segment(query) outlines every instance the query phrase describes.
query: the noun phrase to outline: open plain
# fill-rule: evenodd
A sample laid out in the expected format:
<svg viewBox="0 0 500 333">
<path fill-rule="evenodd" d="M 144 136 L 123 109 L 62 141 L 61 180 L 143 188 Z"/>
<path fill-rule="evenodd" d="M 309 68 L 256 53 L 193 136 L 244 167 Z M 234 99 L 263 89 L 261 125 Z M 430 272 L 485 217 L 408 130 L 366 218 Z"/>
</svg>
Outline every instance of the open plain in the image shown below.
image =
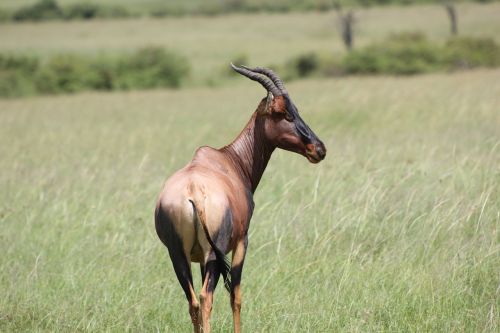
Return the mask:
<svg viewBox="0 0 500 333">
<path fill-rule="evenodd" d="M 498 332 L 500 325 L 500 70 L 477 70 L 404 77 L 313 78 L 291 82 L 287 86 L 304 119 L 327 144 L 327 159 L 319 165 L 310 165 L 304 157 L 280 151 L 274 154 L 255 197 L 256 207 L 250 230 L 249 250 L 242 280 L 243 295 L 242 324 L 245 332 Z M 189 161 L 197 147 L 204 145 L 220 147 L 230 142 L 244 125 L 265 93 L 260 86 L 240 77 L 218 87 L 203 86 L 211 70 L 219 70 L 237 52 L 230 49 L 245 32 L 230 30 L 239 21 L 256 19 L 252 15 L 214 18 L 211 42 L 201 45 L 185 31 L 178 42 L 169 42 L 169 28 L 187 19 L 193 35 L 203 38 L 205 17 L 144 21 L 151 44 L 162 41 L 189 56 L 193 64 L 193 84 L 182 89 L 78 94 L 0 100 L 0 332 L 115 332 L 191 332 L 187 303 L 163 246 L 155 234 L 153 216 L 155 200 L 166 177 Z M 0 25 L 0 50 L 14 52 L 64 50 L 83 52 L 120 51 L 144 42 L 130 34 L 126 40 L 115 37 L 137 21 L 60 22 Z M 273 37 L 247 26 L 247 34 L 256 33 L 265 41 L 261 50 L 256 39 L 244 47 L 252 66 L 284 61 L 283 44 L 270 48 L 274 40 L 292 40 L 293 32 L 305 28 L 290 49 L 333 49 L 341 47 L 333 32 L 331 45 L 325 44 L 329 14 L 297 14 L 297 30 L 285 29 Z M 230 332 L 232 321 L 228 294 L 220 285 L 216 292 L 212 324 L 214 332 Z M 438 7 L 420 7 L 373 9 L 371 20 L 383 19 L 395 11 L 438 11 Z M 498 39 L 500 23 L 487 19 L 475 22 L 479 28 Z M 499 12 L 498 3 L 486 6 L 465 4 L 469 11 Z M 195 284 L 200 288 L 199 268 L 193 265 Z M 73 40 L 88 28 L 87 42 Z M 381 37 L 392 32 L 387 29 L 369 32 Z M 217 41 L 224 31 L 230 39 Z M 469 21 L 464 13 L 464 31 Z"/>
</svg>

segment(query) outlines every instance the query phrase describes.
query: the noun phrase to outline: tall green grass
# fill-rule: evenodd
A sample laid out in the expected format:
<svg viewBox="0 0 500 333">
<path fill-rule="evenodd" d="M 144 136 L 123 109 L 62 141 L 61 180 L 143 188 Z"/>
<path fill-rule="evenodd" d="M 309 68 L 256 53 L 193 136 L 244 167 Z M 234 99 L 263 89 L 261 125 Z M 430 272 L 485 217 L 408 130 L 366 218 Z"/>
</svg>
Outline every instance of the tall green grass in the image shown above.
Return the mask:
<svg viewBox="0 0 500 333">
<path fill-rule="evenodd" d="M 248 332 L 498 332 L 500 322 L 499 303 L 500 149 L 500 113 L 500 71 L 485 70 L 447 75 L 443 74 L 406 78 L 356 78 L 337 80 L 306 80 L 287 85 L 304 118 L 328 146 L 327 160 L 318 165 L 310 165 L 303 157 L 280 151 L 273 156 L 256 196 L 256 212 L 251 224 L 249 250 L 243 274 L 243 329 Z M 154 202 L 166 177 L 189 161 L 196 147 L 205 144 L 218 147 L 230 141 L 244 125 L 262 95 L 261 87 L 241 78 L 230 88 L 170 91 L 99 93 L 0 101 L 0 219 L 0 331 L 61 332 L 86 331 L 132 332 L 145 331 L 191 332 L 187 303 L 173 271 L 165 249 L 155 235 L 153 219 Z M 217 289 L 213 314 L 214 332 L 229 332 L 233 323 L 227 295 L 222 288 Z M 198 267 L 193 266 L 196 286 L 200 287 Z"/>
</svg>

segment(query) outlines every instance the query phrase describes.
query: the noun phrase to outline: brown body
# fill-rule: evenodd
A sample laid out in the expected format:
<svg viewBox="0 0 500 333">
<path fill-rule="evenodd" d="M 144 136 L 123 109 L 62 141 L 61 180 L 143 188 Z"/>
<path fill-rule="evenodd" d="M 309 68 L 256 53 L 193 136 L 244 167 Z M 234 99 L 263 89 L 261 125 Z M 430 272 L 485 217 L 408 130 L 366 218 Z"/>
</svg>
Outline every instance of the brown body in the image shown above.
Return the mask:
<svg viewBox="0 0 500 333">
<path fill-rule="evenodd" d="M 155 218 L 156 229 L 160 239 L 167 246 L 176 274 L 189 302 L 189 311 L 195 332 L 209 332 L 213 293 L 221 273 L 230 292 L 235 332 L 240 332 L 240 318 L 241 300 L 240 283 L 243 264 L 248 243 L 247 234 L 254 206 L 253 195 L 274 149 L 278 147 L 302 154 L 315 164 L 324 158 L 326 151 L 322 143 L 301 119 L 289 97 L 272 88 L 273 93 L 269 93 L 261 102 L 245 128 L 231 144 L 220 149 L 202 147 L 197 150 L 191 162 L 168 179 L 161 193 L 156 207 Z M 200 296 L 201 307 L 193 288 L 190 262 L 200 262 L 203 284 Z M 225 261 L 224 255 L 233 252 L 230 267 Z M 238 68 L 240 73 L 244 74 L 242 69 Z"/>
</svg>

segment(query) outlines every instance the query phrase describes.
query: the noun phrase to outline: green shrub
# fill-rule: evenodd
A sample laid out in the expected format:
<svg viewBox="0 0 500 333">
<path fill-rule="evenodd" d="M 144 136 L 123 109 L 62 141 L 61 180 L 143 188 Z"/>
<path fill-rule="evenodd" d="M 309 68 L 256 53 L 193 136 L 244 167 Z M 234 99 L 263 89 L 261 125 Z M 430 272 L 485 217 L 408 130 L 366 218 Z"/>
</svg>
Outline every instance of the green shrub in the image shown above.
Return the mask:
<svg viewBox="0 0 500 333">
<path fill-rule="evenodd" d="M 128 11 L 125 7 L 119 6 L 99 6 L 96 15 L 96 17 L 101 18 L 125 18 L 137 16 L 137 14 L 134 14 Z"/>
<path fill-rule="evenodd" d="M 293 79 L 299 77 L 305 77 L 315 74 L 327 76 L 334 76 L 354 74 L 367 74 L 374 75 L 379 74 L 408 75 L 438 71 L 443 71 L 448 69 L 481 67 L 500 67 L 500 47 L 493 39 L 475 38 L 453 38 L 443 45 L 431 42 L 421 33 L 405 33 L 391 36 L 385 40 L 347 53 L 340 61 L 330 55 L 325 57 L 317 54 L 305 54 L 288 61 L 285 67 L 287 79 Z"/>
<path fill-rule="evenodd" d="M 297 73 L 301 77 L 305 77 L 310 75 L 318 69 L 319 65 L 318 57 L 314 54 L 312 53 L 302 56 L 298 57 L 295 64 Z"/>
<path fill-rule="evenodd" d="M 90 3 L 78 3 L 67 7 L 64 11 L 64 18 L 69 20 L 74 19 L 91 19 L 95 18 L 98 14 L 99 8 L 96 4 Z"/>
<path fill-rule="evenodd" d="M 26 96 L 35 94 L 36 90 L 34 86 L 32 78 L 30 75 L 23 73 L 18 73 L 11 71 L 0 71 L 0 96 L 7 97 L 13 97 Z"/>
<path fill-rule="evenodd" d="M 122 59 L 118 66 L 118 72 L 116 86 L 121 89 L 142 88 L 169 87 L 179 87 L 183 78 L 189 74 L 189 65 L 186 59 L 174 53 L 158 47 L 149 47 L 138 51 L 130 57 Z"/>
<path fill-rule="evenodd" d="M 159 18 L 168 17 L 178 17 L 185 16 L 191 14 L 200 14 L 197 12 L 193 12 L 191 11 L 187 8 L 180 6 L 171 5 L 167 6 L 166 4 L 162 5 L 163 6 L 152 8 L 149 14 L 153 17 Z"/>
<path fill-rule="evenodd" d="M 9 21 L 11 19 L 11 15 L 8 11 L 1 9 L 0 10 L 0 23 L 3 22 Z"/>
<path fill-rule="evenodd" d="M 488 67 L 493 67 L 500 66 L 500 47 L 492 38 L 480 38 L 461 37 L 457 38 L 454 38 L 448 41 L 445 47 L 445 57 L 447 62 L 451 68 L 459 68 Z"/>
<path fill-rule="evenodd" d="M 228 8 L 226 7 L 221 3 L 207 2 L 203 2 L 192 12 L 188 13 L 190 14 L 208 16 L 214 16 L 226 13 L 228 12 Z"/>
<path fill-rule="evenodd" d="M 245 7 L 246 3 L 246 1 L 244 0 L 225 0 L 225 6 L 227 11 L 240 11 Z"/>
<path fill-rule="evenodd" d="M 187 75 L 189 68 L 187 61 L 181 56 L 157 47 L 149 47 L 138 51 L 131 55 L 118 58 L 107 58 L 88 59 L 73 55 L 62 55 L 54 57 L 42 68 L 37 76 L 37 87 L 40 92 L 45 93 L 72 92 L 83 90 L 143 89 L 161 87 L 179 87 L 183 78 Z"/>
<path fill-rule="evenodd" d="M 36 76 L 35 83 L 38 91 L 45 93 L 76 92 L 77 91 L 83 90 L 88 87 L 91 80 L 92 73 L 89 61 L 80 56 L 66 54 L 58 55 L 50 59 L 47 64 L 40 69 Z"/>
<path fill-rule="evenodd" d="M 93 3 L 84 2 L 78 3 L 61 8 L 55 0 L 40 0 L 40 1 L 30 6 L 26 6 L 18 10 L 12 15 L 12 19 L 16 21 L 36 21 L 56 19 L 68 19 L 66 20 L 81 19 L 108 18 L 121 18 L 133 16 L 126 8 L 119 6 L 103 6 Z"/>
<path fill-rule="evenodd" d="M 118 75 L 116 60 L 101 57 L 100 59 L 94 59 L 93 63 L 90 66 L 90 70 L 92 74 L 88 79 L 87 83 L 90 89 L 97 90 L 106 90 L 110 91 L 118 88 L 116 83 Z"/>
<path fill-rule="evenodd" d="M 147 13 L 154 17 L 197 15 L 212 16 L 237 12 L 251 13 L 258 12 L 278 12 L 283 13 L 293 11 L 326 11 L 336 9 L 336 2 L 346 7 L 359 6 L 386 5 L 397 4 L 404 5 L 416 3 L 431 3 L 436 2 L 431 0 L 343 0 L 339 1 L 325 0 L 292 0 L 261 1 L 251 0 L 206 0 L 195 6 L 190 1 L 175 1 L 171 2 L 165 1 L 160 4 L 149 9 Z M 33 5 L 22 8 L 15 12 L 13 16 L 0 14 L 0 21 L 12 18 L 18 21 L 29 20 L 36 21 L 41 20 L 62 19 L 124 18 L 139 14 L 130 12 L 124 7 L 103 5 L 97 1 L 88 2 L 84 0 L 73 5 L 60 7 L 55 0 L 41 0 Z M 467 1 L 485 2 L 496 1 L 494 0 L 469 0 Z"/>
<path fill-rule="evenodd" d="M 348 74 L 374 74 L 381 73 L 403 75 L 423 73 L 432 71 L 442 67 L 442 63 L 441 48 L 429 42 L 423 35 L 412 33 L 392 36 L 384 41 L 349 53 L 344 57 L 342 65 L 344 71 Z"/>
<path fill-rule="evenodd" d="M 62 18 L 63 14 L 62 10 L 59 6 L 55 0 L 40 0 L 40 1 L 31 6 L 23 7 L 13 13 L 13 19 L 16 21 L 36 21 L 53 19 L 58 18 Z"/>
<path fill-rule="evenodd" d="M 156 8 L 151 11 L 150 14 L 152 17 L 161 18 L 166 17 L 171 15 L 171 13 L 169 9 L 165 8 L 161 7 L 163 8 Z"/>
<path fill-rule="evenodd" d="M 353 51 L 343 58 L 342 69 L 347 73 L 356 74 L 360 73 L 365 74 L 376 74 L 382 72 L 384 65 L 384 61 L 380 53 L 373 51 L 379 51 L 367 48 L 361 51 Z"/>
<path fill-rule="evenodd" d="M 64 10 L 64 18 L 68 20 L 79 19 L 85 20 L 99 18 L 127 18 L 133 15 L 125 8 L 120 6 L 100 6 L 93 3 L 89 3 L 83 2 L 68 6 Z"/>
<path fill-rule="evenodd" d="M 189 65 L 186 59 L 179 55 L 161 48 L 149 47 L 127 56 L 115 57 L 87 57 L 71 54 L 62 54 L 51 57 L 43 63 L 33 57 L 6 55 L 0 55 L 0 95 L 5 97 L 41 94 L 69 93 L 86 90 L 143 89 L 161 87 L 179 87 L 183 79 L 188 75 Z"/>
<path fill-rule="evenodd" d="M 314 53 L 305 53 L 307 54 L 300 55 L 288 61 L 286 65 L 286 73 L 285 77 L 288 79 L 307 77 L 312 75 L 317 72 L 320 66 L 320 61 L 319 56 Z"/>
<path fill-rule="evenodd" d="M 26 73 L 33 73 L 39 68 L 39 62 L 38 58 L 27 56 L 1 55 L 0 56 L 0 71 L 20 71 Z"/>
<path fill-rule="evenodd" d="M 0 55 L 0 96 L 12 97 L 35 94 L 35 89 L 33 81 L 33 74 L 39 69 L 39 61 L 35 58 L 31 57 L 7 55 Z"/>
</svg>

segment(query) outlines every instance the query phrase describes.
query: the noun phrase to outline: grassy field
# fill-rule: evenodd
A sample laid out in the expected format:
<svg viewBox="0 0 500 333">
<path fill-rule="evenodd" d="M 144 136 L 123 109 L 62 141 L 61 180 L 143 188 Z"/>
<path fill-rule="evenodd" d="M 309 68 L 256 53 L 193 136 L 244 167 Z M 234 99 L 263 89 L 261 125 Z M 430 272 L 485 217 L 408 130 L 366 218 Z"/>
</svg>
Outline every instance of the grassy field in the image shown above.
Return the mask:
<svg viewBox="0 0 500 333">
<path fill-rule="evenodd" d="M 291 83 L 289 89 L 306 120 L 327 145 L 329 152 L 326 161 L 313 167 L 302 157 L 283 152 L 275 153 L 256 195 L 256 212 L 251 227 L 249 252 L 243 276 L 243 330 L 249 332 L 497 332 L 499 328 L 500 124 L 500 70 L 467 72 L 405 78 L 354 78 L 339 80 L 310 80 Z M 0 331 L 53 332 L 77 331 L 142 332 L 150 331 L 191 332 L 187 305 L 165 250 L 155 235 L 153 220 L 154 201 L 166 177 L 189 160 L 197 146 L 208 144 L 217 147 L 229 142 L 244 125 L 264 91 L 254 83 L 241 79 L 234 87 L 102 94 L 97 93 L 0 101 L 0 222 L 2 227 L 0 233 Z M 213 315 L 214 332 L 228 332 L 233 324 L 227 293 L 221 288 L 217 289 Z M 196 283 L 200 287 L 198 268 L 194 267 Z"/>
<path fill-rule="evenodd" d="M 213 76 L 227 69 L 227 63 L 244 54 L 251 65 L 281 65 L 295 56 L 310 52 L 316 52 L 340 58 L 345 51 L 338 34 L 337 17 L 334 12 L 321 13 L 308 13 L 235 15 L 212 18 L 195 17 L 156 19 L 149 18 L 121 20 L 110 20 L 34 23 L 10 23 L 0 24 L 0 52 L 48 55 L 63 52 L 71 52 L 88 54 L 132 52 L 141 47 L 153 45 L 168 47 L 186 56 L 192 65 L 191 83 L 201 86 L 213 83 Z M 354 45 L 358 47 L 386 38 L 390 33 L 421 31 L 432 39 L 441 42 L 449 37 L 449 23 L 444 9 L 440 6 L 422 6 L 370 8 L 356 12 L 357 21 Z M 458 6 L 459 28 L 461 36 L 490 37 L 500 43 L 500 3 L 481 5 L 466 3 Z"/>
<path fill-rule="evenodd" d="M 249 251 L 243 275 L 243 330 L 247 332 L 498 332 L 500 328 L 500 70 L 479 70 L 399 78 L 391 77 L 300 80 L 287 85 L 304 118 L 328 147 L 327 159 L 319 165 L 310 165 L 303 157 L 280 151 L 273 156 L 255 197 L 256 209 L 250 232 Z M 173 272 L 166 250 L 157 238 L 153 221 L 154 203 L 166 177 L 189 161 L 197 147 L 202 145 L 221 146 L 231 141 L 241 130 L 265 92 L 256 84 L 238 76 L 224 85 L 210 84 L 212 73 L 220 73 L 235 56 L 246 55 L 250 65 L 281 64 L 296 55 L 311 51 L 341 55 L 344 50 L 335 31 L 335 13 L 295 13 L 285 14 L 234 15 L 212 18 L 138 19 L 103 21 L 0 24 L 0 52 L 48 55 L 64 52 L 87 54 L 131 52 L 148 45 L 166 46 L 187 55 L 193 67 L 191 83 L 181 90 L 76 94 L 18 99 L 0 99 L 0 294 L 0 332 L 191 332 L 187 303 Z M 375 7 L 359 11 L 355 45 L 365 45 L 397 31 L 424 31 L 434 42 L 448 39 L 448 22 L 442 6 Z M 500 3 L 483 5 L 459 4 L 459 28 L 462 35 L 491 37 L 500 42 Z M 228 294 L 221 288 L 217 289 L 212 321 L 214 332 L 228 332 L 233 326 Z M 200 287 L 198 267 L 193 267 L 196 286 Z M 1 5 L 15 7 L 14 1 L 6 0 Z"/>
</svg>

